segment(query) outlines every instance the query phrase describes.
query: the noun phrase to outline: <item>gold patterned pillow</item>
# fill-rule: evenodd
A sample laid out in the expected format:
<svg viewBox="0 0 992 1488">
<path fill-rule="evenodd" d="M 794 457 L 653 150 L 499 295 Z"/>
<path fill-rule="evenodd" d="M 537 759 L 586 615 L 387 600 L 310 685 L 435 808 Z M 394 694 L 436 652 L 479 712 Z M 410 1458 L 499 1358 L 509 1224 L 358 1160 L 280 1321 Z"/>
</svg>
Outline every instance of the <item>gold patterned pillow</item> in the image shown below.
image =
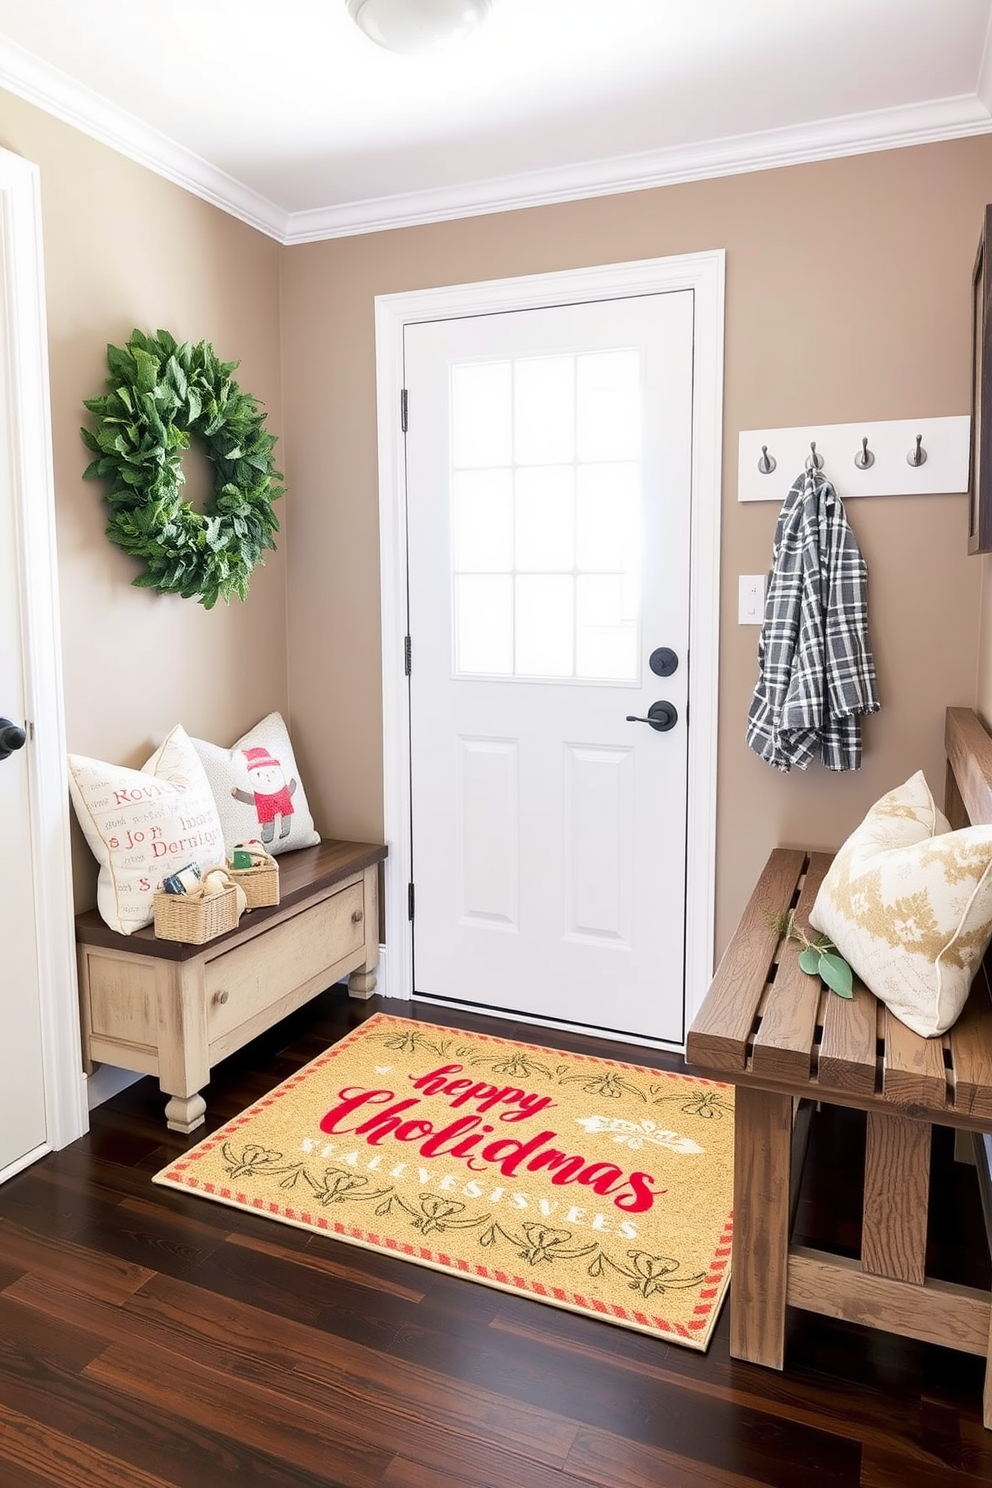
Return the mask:
<svg viewBox="0 0 992 1488">
<path fill-rule="evenodd" d="M 992 826 L 976 826 L 953 832 L 934 802 L 921 771 L 904 785 L 882 797 L 839 850 L 821 886 L 809 918 L 811 926 L 828 936 L 864 983 L 904 1024 L 925 1037 L 936 1036 L 950 1027 L 962 1011 L 973 977 L 992 936 Z"/>
</svg>

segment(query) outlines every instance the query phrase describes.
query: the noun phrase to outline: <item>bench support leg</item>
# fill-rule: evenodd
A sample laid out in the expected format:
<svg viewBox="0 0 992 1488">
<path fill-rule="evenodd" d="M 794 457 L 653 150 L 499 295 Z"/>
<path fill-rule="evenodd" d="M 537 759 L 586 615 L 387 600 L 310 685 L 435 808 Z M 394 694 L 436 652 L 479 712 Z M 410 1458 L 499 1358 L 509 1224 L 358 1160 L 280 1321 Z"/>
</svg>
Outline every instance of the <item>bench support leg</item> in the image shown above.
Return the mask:
<svg viewBox="0 0 992 1488">
<path fill-rule="evenodd" d="M 792 1098 L 739 1085 L 735 1097 L 734 1233 L 731 1290 L 731 1329 L 730 1352 L 733 1357 L 782 1370 L 784 1358 L 793 1114 Z"/>
<path fill-rule="evenodd" d="M 925 1278 L 925 1268 L 931 1144 L 931 1124 L 895 1114 L 868 1112 L 861 1266 L 868 1273 L 922 1285 Z"/>
<path fill-rule="evenodd" d="M 204 1122 L 206 1104 L 202 1095 L 197 1093 L 187 1097 L 172 1095 L 165 1108 L 167 1128 L 188 1134 Z"/>
<path fill-rule="evenodd" d="M 206 1106 L 201 1090 L 209 1083 L 209 1070 L 204 977 L 202 964 L 182 962 L 177 976 L 171 976 L 167 963 L 156 967 L 156 976 L 160 978 L 159 1001 L 159 1079 L 161 1090 L 170 1097 L 166 1107 L 167 1127 L 186 1134 L 203 1123 Z"/>
<path fill-rule="evenodd" d="M 365 936 L 365 963 L 351 972 L 348 981 L 348 996 L 357 1000 L 369 1000 L 373 995 L 377 986 L 376 970 L 379 954 L 378 869 L 375 864 L 364 871 L 363 889 Z"/>
<path fill-rule="evenodd" d="M 348 989 L 349 997 L 360 1000 L 367 1000 L 373 996 L 377 983 L 376 973 L 374 969 L 359 969 L 351 973 L 348 980 Z"/>
</svg>

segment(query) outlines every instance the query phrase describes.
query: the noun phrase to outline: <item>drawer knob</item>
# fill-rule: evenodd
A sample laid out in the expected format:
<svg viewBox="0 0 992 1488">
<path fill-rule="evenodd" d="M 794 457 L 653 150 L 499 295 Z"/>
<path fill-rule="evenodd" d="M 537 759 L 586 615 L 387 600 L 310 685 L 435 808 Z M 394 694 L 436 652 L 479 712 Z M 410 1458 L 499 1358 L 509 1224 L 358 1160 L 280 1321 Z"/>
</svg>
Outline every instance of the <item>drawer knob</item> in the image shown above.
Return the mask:
<svg viewBox="0 0 992 1488">
<path fill-rule="evenodd" d="M 351 918 L 353 923 L 359 923 L 364 919 L 363 911 L 356 909 L 352 914 Z"/>
<path fill-rule="evenodd" d="M 223 1005 L 227 1003 L 229 999 L 229 992 L 226 990 L 220 990 L 214 994 L 214 1002 L 219 1005 Z"/>
</svg>

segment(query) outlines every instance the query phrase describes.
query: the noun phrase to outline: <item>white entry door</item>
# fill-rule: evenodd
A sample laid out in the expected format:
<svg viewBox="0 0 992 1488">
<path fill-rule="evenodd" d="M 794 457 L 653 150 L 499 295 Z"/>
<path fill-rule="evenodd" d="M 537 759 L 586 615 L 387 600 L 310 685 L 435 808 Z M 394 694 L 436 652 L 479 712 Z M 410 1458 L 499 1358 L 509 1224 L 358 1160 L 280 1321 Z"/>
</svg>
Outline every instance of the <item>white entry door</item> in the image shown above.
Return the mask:
<svg viewBox="0 0 992 1488">
<path fill-rule="evenodd" d="M 681 1044 L 684 1032 L 689 554 L 692 465 L 693 293 L 684 290 L 408 325 L 404 337 L 409 595 L 413 957 L 415 994 L 623 1035 Z"/>
</svg>

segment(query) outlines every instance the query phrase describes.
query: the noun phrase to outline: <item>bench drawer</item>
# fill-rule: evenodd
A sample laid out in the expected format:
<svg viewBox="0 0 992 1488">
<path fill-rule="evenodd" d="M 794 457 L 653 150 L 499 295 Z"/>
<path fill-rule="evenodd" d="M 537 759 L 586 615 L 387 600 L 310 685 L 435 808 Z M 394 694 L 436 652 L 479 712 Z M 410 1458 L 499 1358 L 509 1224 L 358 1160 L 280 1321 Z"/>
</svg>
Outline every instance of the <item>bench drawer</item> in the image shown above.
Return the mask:
<svg viewBox="0 0 992 1488">
<path fill-rule="evenodd" d="M 304 910 L 286 922 L 208 962 L 204 970 L 204 986 L 207 1004 L 207 1036 L 210 1043 L 247 1021 L 346 956 L 359 951 L 364 943 L 363 887 L 359 882 Z"/>
</svg>

